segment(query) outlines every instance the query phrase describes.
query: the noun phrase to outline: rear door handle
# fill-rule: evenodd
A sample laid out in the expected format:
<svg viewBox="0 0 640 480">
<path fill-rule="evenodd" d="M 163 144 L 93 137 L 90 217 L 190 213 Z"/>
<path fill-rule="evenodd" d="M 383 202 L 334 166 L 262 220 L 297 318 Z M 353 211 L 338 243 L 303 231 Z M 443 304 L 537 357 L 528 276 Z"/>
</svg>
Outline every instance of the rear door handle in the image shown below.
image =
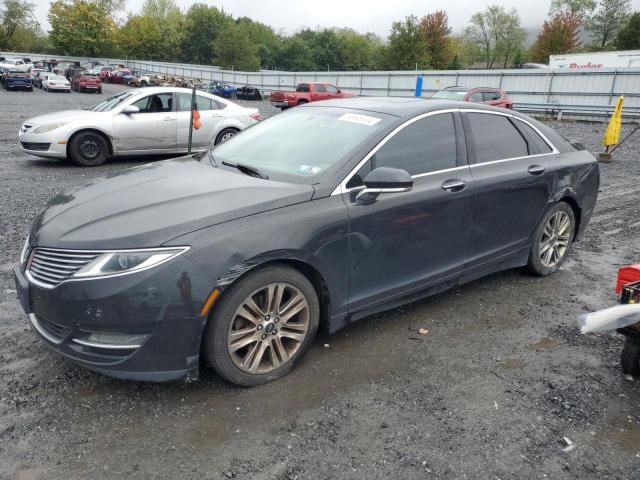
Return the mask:
<svg viewBox="0 0 640 480">
<path fill-rule="evenodd" d="M 441 186 L 442 189 L 446 191 L 453 192 L 457 192 L 462 190 L 466 187 L 466 183 L 464 181 L 457 179 L 452 179 L 445 181 Z"/>
<path fill-rule="evenodd" d="M 528 168 L 528 173 L 532 175 L 540 175 L 544 173 L 545 172 L 545 168 L 543 166 L 539 165 L 533 165 Z"/>
<path fill-rule="evenodd" d="M 165 121 L 170 121 L 175 120 L 175 117 L 174 117 L 168 116 L 170 117 L 166 117 L 162 120 L 164 121 L 167 122 Z"/>
</svg>

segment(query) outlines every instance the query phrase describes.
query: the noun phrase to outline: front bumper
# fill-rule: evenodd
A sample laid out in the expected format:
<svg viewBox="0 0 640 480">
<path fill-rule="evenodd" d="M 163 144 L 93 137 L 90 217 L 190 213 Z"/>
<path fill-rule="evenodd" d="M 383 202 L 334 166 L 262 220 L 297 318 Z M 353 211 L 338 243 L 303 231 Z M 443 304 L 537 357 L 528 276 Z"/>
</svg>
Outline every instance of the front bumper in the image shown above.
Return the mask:
<svg viewBox="0 0 640 480">
<path fill-rule="evenodd" d="M 29 131 L 25 132 L 19 131 L 18 136 L 23 152 L 36 156 L 51 158 L 59 158 L 63 159 L 67 157 L 67 141 L 68 135 L 54 131 L 36 134 Z M 48 144 L 48 148 L 43 150 L 44 144 Z M 33 129 L 38 128 L 33 126 Z"/>
<path fill-rule="evenodd" d="M 65 282 L 52 289 L 45 289 L 30 283 L 20 268 L 13 270 L 19 300 L 29 319 L 31 328 L 47 347 L 71 361 L 88 369 L 116 378 L 146 381 L 166 381 L 198 377 L 200 342 L 206 318 L 200 315 L 200 309 L 211 287 L 210 281 L 187 259 L 180 257 L 149 271 L 119 277 Z M 107 344 L 88 340 L 91 333 L 137 335 L 145 339 L 138 345 Z"/>
</svg>

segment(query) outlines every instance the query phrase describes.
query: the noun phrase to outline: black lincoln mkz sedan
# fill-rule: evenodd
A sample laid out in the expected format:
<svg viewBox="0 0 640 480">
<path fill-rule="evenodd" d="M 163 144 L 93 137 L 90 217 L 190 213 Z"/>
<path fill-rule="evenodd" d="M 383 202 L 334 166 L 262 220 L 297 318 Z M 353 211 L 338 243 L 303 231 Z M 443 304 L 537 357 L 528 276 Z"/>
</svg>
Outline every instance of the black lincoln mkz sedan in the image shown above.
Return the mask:
<svg viewBox="0 0 640 480">
<path fill-rule="evenodd" d="M 552 129 L 516 112 L 474 104 L 407 98 L 357 98 L 308 104 L 262 122 L 206 154 L 146 164 L 56 196 L 34 222 L 15 275 L 19 297 L 33 329 L 52 350 L 87 368 L 120 378 L 161 381 L 195 376 L 202 362 L 233 383 L 252 386 L 285 376 L 308 349 L 319 327 L 333 333 L 357 319 L 504 269 L 525 266 L 537 276 L 555 273 L 590 219 L 598 193 L 599 169 L 592 155 L 558 136 Z"/>
</svg>

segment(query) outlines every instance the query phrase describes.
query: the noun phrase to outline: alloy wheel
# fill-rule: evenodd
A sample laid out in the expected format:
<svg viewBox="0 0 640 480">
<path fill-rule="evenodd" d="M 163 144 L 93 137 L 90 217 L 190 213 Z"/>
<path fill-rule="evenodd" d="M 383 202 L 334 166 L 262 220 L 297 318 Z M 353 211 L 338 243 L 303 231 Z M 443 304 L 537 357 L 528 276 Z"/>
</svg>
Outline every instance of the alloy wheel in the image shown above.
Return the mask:
<svg viewBox="0 0 640 480">
<path fill-rule="evenodd" d="M 236 134 L 233 132 L 230 132 L 223 134 L 220 140 L 220 144 L 224 143 L 233 137 Z"/>
<path fill-rule="evenodd" d="M 227 346 L 229 354 L 235 366 L 244 372 L 252 374 L 270 373 L 288 362 L 301 347 L 309 331 L 310 308 L 308 300 L 299 289 L 288 283 L 270 283 L 247 296 L 236 310 L 228 331 Z"/>
<path fill-rule="evenodd" d="M 541 263 L 548 268 L 554 267 L 560 263 L 566 253 L 572 234 L 572 226 L 570 217 L 565 211 L 556 211 L 549 219 L 543 230 L 539 245 L 539 252 Z"/>
</svg>

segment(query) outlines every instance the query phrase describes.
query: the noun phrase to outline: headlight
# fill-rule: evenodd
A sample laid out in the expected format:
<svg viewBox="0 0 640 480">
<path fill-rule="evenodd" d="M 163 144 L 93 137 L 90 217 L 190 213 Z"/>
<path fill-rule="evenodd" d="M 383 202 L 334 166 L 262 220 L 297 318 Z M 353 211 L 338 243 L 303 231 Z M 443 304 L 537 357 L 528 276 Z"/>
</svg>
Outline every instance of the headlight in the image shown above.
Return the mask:
<svg viewBox="0 0 640 480">
<path fill-rule="evenodd" d="M 30 243 L 30 238 L 31 237 L 27 236 L 21 253 L 20 260 L 20 266 L 23 267 L 25 266 L 30 248 L 29 241 Z"/>
<path fill-rule="evenodd" d="M 160 265 L 187 251 L 190 247 L 171 247 L 167 248 L 162 248 L 143 250 L 128 250 L 116 252 L 108 252 L 102 254 L 88 264 L 78 270 L 73 276 L 73 278 L 81 278 L 102 277 L 129 274 L 149 269 Z"/>
<path fill-rule="evenodd" d="M 66 122 L 64 123 L 50 124 L 41 126 L 34 130 L 34 133 L 43 133 L 51 131 L 56 129 L 66 124 Z"/>
</svg>

